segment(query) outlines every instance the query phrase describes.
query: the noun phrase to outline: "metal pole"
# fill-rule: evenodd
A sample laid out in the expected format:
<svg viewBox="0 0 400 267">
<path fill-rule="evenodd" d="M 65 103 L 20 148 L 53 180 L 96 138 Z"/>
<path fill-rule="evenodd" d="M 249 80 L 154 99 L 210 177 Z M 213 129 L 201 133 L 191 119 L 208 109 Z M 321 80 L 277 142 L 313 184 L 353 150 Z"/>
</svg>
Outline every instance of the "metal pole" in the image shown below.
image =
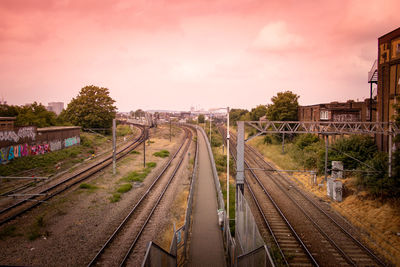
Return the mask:
<svg viewBox="0 0 400 267">
<path fill-rule="evenodd" d="M 372 81 L 370 84 L 370 96 L 369 105 L 370 103 L 369 109 L 370 117 L 369 119 L 371 123 L 372 121 Z"/>
<path fill-rule="evenodd" d="M 392 171 L 392 145 L 393 147 L 392 140 L 392 125 L 393 124 L 389 123 L 389 134 L 388 138 L 389 138 L 388 157 L 388 176 L 391 177 Z"/>
<path fill-rule="evenodd" d="M 143 151 L 144 149 L 143 154 L 143 166 L 146 167 L 146 145 L 145 147 L 146 139 L 147 139 L 146 137 L 143 143 Z"/>
<path fill-rule="evenodd" d="M 170 133 L 170 141 L 171 143 L 172 135 L 172 129 L 171 122 L 171 118 L 169 119 Z"/>
<path fill-rule="evenodd" d="M 284 147 L 285 137 L 285 133 L 283 133 L 282 136 L 282 154 L 284 154 Z"/>
<path fill-rule="evenodd" d="M 329 144 L 328 135 L 324 135 L 325 139 L 325 168 L 324 172 L 325 176 L 325 183 L 327 180 L 327 171 L 328 155 L 328 150 Z"/>
<path fill-rule="evenodd" d="M 211 119 L 211 112 L 210 115 L 210 146 L 211 144 L 211 122 L 212 124 Z"/>
<path fill-rule="evenodd" d="M 227 156 L 227 214 L 228 224 L 229 222 L 229 146 L 230 140 L 229 123 L 229 107 L 227 107 L 227 148 L 226 152 Z"/>
<path fill-rule="evenodd" d="M 113 135 L 113 175 L 117 174 L 116 173 L 116 119 L 113 119 L 113 127 L 112 131 Z"/>
</svg>

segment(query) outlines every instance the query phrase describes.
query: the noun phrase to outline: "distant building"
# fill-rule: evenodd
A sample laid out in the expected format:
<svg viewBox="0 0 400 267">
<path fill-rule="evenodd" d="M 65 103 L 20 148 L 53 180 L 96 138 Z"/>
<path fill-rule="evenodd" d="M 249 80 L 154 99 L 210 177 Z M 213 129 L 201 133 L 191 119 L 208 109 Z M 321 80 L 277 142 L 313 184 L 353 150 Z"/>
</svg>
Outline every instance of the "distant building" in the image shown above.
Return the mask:
<svg viewBox="0 0 400 267">
<path fill-rule="evenodd" d="M 395 113 L 393 106 L 396 102 L 396 98 L 400 95 L 400 28 L 397 29 L 378 38 L 378 92 L 377 96 L 378 108 L 377 106 L 378 114 L 377 118 L 379 122 L 388 122 L 393 121 Z M 387 135 L 377 135 L 377 144 L 380 149 L 384 151 L 388 151 L 389 141 Z"/>
<path fill-rule="evenodd" d="M 47 110 L 52 111 L 58 115 L 61 113 L 64 108 L 64 103 L 62 102 L 50 102 L 49 104 L 48 102 Z"/>
<path fill-rule="evenodd" d="M 366 101 L 360 102 L 356 102 L 352 100 L 345 102 L 335 102 L 305 106 L 299 106 L 298 111 L 298 121 L 322 121 L 345 122 L 355 122 L 364 121 L 362 122 L 370 121 L 370 111 L 369 107 L 370 103 L 369 99 L 364 100 Z M 373 108 L 372 117 L 372 121 L 375 121 L 376 114 Z"/>
</svg>

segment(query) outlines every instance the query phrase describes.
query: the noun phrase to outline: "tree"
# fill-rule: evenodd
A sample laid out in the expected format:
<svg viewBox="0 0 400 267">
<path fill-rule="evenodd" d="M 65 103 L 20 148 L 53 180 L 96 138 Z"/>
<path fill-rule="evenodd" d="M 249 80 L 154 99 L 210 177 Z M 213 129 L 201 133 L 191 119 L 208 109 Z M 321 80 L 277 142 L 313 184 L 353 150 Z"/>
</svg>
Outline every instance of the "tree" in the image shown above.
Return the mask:
<svg viewBox="0 0 400 267">
<path fill-rule="evenodd" d="M 257 121 L 262 117 L 266 115 L 267 109 L 265 105 L 258 105 L 257 107 L 252 109 L 250 114 L 251 120 L 256 121 Z"/>
<path fill-rule="evenodd" d="M 241 120 L 241 119 L 245 114 L 249 113 L 249 111 L 245 109 L 231 109 L 229 112 L 229 118 L 232 125 L 235 125 L 236 122 Z"/>
<path fill-rule="evenodd" d="M 116 108 L 113 104 L 116 102 L 109 95 L 109 89 L 92 85 L 82 88 L 77 97 L 72 99 L 63 115 L 67 121 L 71 122 L 72 124 L 81 126 L 85 128 L 110 128 L 112 125 L 112 121 L 115 117 L 116 113 Z"/>
<path fill-rule="evenodd" d="M 204 123 L 205 121 L 205 116 L 202 114 L 201 113 L 198 117 L 198 123 Z"/>
<path fill-rule="evenodd" d="M 275 96 L 271 98 L 272 104 L 268 105 L 266 113 L 268 120 L 275 121 L 297 121 L 298 119 L 297 115 L 298 111 L 298 102 L 299 96 L 295 94 L 290 91 L 286 91 L 284 92 L 280 92 Z"/>
<path fill-rule="evenodd" d="M 47 110 L 45 106 L 40 103 L 35 102 L 32 104 L 18 107 L 18 114 L 16 120 L 16 125 L 21 126 L 31 126 L 44 127 L 53 126 L 57 124 L 56 118 L 57 118 L 55 113 Z"/>
<path fill-rule="evenodd" d="M 47 110 L 45 106 L 40 103 L 34 102 L 33 104 L 21 106 L 16 106 L 0 105 L 0 116 L 11 117 L 16 117 L 15 126 L 31 126 L 44 127 L 53 126 L 57 124 L 57 117 L 55 113 Z"/>
</svg>

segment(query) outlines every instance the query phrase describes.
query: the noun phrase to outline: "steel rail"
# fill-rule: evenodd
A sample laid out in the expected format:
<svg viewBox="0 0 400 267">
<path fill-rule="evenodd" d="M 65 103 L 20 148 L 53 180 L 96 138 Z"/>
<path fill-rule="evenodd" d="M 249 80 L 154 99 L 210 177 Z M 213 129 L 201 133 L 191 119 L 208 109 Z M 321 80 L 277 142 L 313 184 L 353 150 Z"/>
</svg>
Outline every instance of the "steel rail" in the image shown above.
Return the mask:
<svg viewBox="0 0 400 267">
<path fill-rule="evenodd" d="M 318 266 L 319 265 L 309 250 L 288 220 L 267 190 L 253 170 L 252 170 L 249 165 L 245 160 L 245 164 L 258 184 L 266 195 L 279 215 L 295 238 L 302 248 L 306 255 L 310 260 L 313 265 Z M 270 226 L 268 221 L 265 216 L 263 211 L 260 210 L 260 207 L 258 207 L 261 214 L 270 232 L 273 237 L 276 244 L 286 264 L 289 265 L 281 247 L 271 227 Z M 246 184 L 255 202 L 258 203 L 258 201 L 255 196 L 252 189 L 245 177 Z M 236 159 L 234 151 L 236 151 L 233 144 L 230 152 L 232 156 Z M 236 136 L 232 134 L 230 139 L 235 143 Z"/>
<path fill-rule="evenodd" d="M 47 196 L 43 199 L 41 199 L 34 204 L 16 213 L 11 216 L 4 219 L 0 222 L 0 226 L 14 219 L 44 202 L 61 193 L 68 189 L 74 185 L 88 178 L 111 164 L 112 155 L 99 162 L 81 171 L 54 185 L 39 192 L 38 194 L 46 194 Z M 136 139 L 128 146 L 119 151 L 118 150 L 118 155 L 117 160 L 124 156 L 134 149 L 147 139 L 148 134 L 145 127 L 141 127 L 142 131 L 141 135 Z M 9 212 L 18 207 L 30 201 L 36 200 L 34 195 L 4 209 L 0 211 L 0 215 Z M 50 191 L 57 188 L 90 171 L 103 164 L 105 165 L 86 176 L 79 179 L 68 185 L 62 189 L 54 193 L 49 195 Z"/>
<path fill-rule="evenodd" d="M 100 259 L 100 256 L 104 253 L 106 249 L 116 237 L 117 235 L 126 224 L 129 219 L 130 219 L 132 215 L 148 195 L 151 191 L 155 185 L 160 179 L 166 171 L 170 165 L 182 148 L 186 141 L 189 137 L 188 136 L 190 131 L 186 131 L 186 135 L 184 140 L 178 149 L 174 154 L 164 166 L 152 183 L 146 191 L 127 215 L 106 241 L 100 249 L 92 259 L 87 266 L 94 266 L 96 262 Z M 190 141 L 187 143 L 190 144 Z"/>
<path fill-rule="evenodd" d="M 137 243 L 144 230 L 148 223 L 156 208 L 158 207 L 159 203 L 164 195 L 169 186 L 182 163 L 185 157 L 186 153 L 189 148 L 191 143 L 192 137 L 191 130 L 189 140 L 179 161 L 168 181 L 162 192 L 158 198 L 150 213 L 146 219 L 135 239 L 131 244 L 121 263 L 120 262 L 120 267 L 125 266 L 128 259 L 133 249 Z"/>
<path fill-rule="evenodd" d="M 360 248 L 366 252 L 374 261 L 380 265 L 385 266 L 385 263 L 380 259 L 358 240 L 345 229 L 331 216 L 299 189 L 290 181 L 286 177 L 279 173 L 277 174 L 285 180 L 291 187 L 305 199 L 310 203 L 319 211 L 323 214 L 332 222 L 352 241 Z M 281 185 L 278 185 L 277 179 L 272 178 L 271 180 L 281 189 L 302 212 L 317 228 L 334 247 L 338 249 L 339 252 L 344 258 L 347 262 L 353 265 L 357 265 L 333 240 L 319 226 L 305 211 L 298 203 L 298 202 L 291 197 L 286 190 L 283 190 Z M 262 163 L 263 163 L 273 170 L 274 169 L 270 164 L 265 161 L 263 156 L 257 151 L 252 147 L 246 144 L 245 147 L 258 157 L 260 158 Z M 255 161 L 257 165 L 261 166 L 259 161 Z M 268 176 L 272 177 L 272 175 L 266 173 L 269 171 L 264 171 Z M 282 183 L 281 178 L 278 183 Z"/>
</svg>

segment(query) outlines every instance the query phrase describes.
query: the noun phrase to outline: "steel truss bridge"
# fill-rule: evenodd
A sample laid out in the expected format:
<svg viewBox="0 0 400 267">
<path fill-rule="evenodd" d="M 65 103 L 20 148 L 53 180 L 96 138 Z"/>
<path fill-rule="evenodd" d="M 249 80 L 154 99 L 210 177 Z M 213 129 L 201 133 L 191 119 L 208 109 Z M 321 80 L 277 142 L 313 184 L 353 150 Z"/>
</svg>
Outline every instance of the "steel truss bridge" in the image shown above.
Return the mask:
<svg viewBox="0 0 400 267">
<path fill-rule="evenodd" d="M 328 135 L 338 135 L 361 134 L 373 135 L 376 134 L 387 135 L 389 140 L 388 173 L 390 178 L 392 171 L 392 162 L 393 138 L 400 133 L 400 125 L 392 122 L 342 122 L 300 121 L 237 121 L 238 128 L 237 131 L 237 183 L 241 185 L 244 181 L 244 142 L 248 141 L 257 136 L 264 134 L 278 133 L 282 134 L 309 133 L 320 134 L 325 136 L 325 182 L 327 178 L 328 143 L 329 142 Z M 245 124 L 250 126 L 258 130 L 258 133 L 245 140 L 244 139 L 244 128 Z"/>
</svg>

